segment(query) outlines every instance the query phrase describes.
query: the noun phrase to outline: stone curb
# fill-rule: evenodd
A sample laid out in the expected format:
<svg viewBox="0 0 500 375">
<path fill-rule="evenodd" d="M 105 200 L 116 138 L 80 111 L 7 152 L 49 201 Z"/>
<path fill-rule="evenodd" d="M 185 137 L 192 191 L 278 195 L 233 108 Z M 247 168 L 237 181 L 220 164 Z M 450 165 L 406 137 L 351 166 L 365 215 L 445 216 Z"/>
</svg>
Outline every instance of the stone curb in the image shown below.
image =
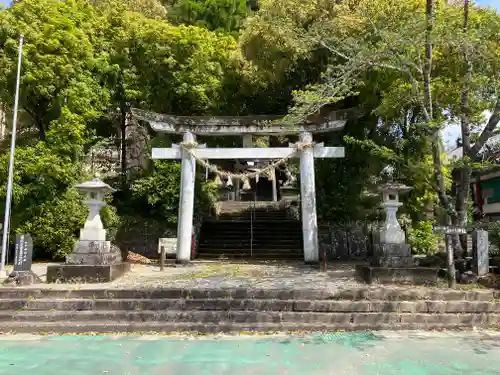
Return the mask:
<svg viewBox="0 0 500 375">
<path fill-rule="evenodd" d="M 468 325 L 449 325 L 433 323 L 399 323 L 391 324 L 380 323 L 376 325 L 370 324 L 331 324 L 327 325 L 321 324 L 236 324 L 232 323 L 212 324 L 167 323 L 163 322 L 128 323 L 119 323 L 112 321 L 105 322 L 45 322 L 29 323 L 25 322 L 19 323 L 0 323 L 0 332 L 5 333 L 74 334 L 102 333 L 100 334 L 133 333 L 143 334 L 148 333 L 188 333 L 207 334 L 230 333 L 293 333 L 297 332 L 306 333 L 326 333 L 333 336 L 321 337 L 317 338 L 318 342 L 325 340 L 335 340 L 335 334 L 342 334 L 342 331 L 412 330 L 436 330 L 469 329 Z M 380 340 L 375 338 L 374 342 Z"/>
<path fill-rule="evenodd" d="M 339 325 L 346 328 L 352 324 L 359 325 L 398 324 L 421 324 L 425 326 L 429 324 L 440 324 L 446 326 L 457 326 L 461 325 L 474 326 L 486 326 L 495 325 L 500 322 L 500 314 L 425 314 L 403 313 L 329 313 L 307 312 L 235 311 L 178 311 L 174 310 L 166 311 L 90 311 L 34 311 L 0 312 L 0 322 L 27 322 L 31 323 L 40 322 L 85 322 L 114 321 L 118 323 L 127 322 L 140 322 L 213 324 L 256 323 L 277 323 L 312 324 Z"/>
<path fill-rule="evenodd" d="M 314 312 L 340 312 L 345 313 L 354 312 L 435 313 L 500 313 L 500 302 L 470 301 L 357 301 L 335 300 L 297 300 L 233 299 L 58 299 L 54 300 L 48 299 L 14 299 L 0 301 L 0 312 L 7 310 L 39 311 L 50 310 L 67 311 L 98 310 L 165 310 L 169 309 L 180 310 L 223 311 L 236 310 Z"/>
<path fill-rule="evenodd" d="M 154 288 L 146 289 L 83 289 L 77 290 L 73 289 L 31 288 L 0 288 L 0 299 L 13 299 L 26 298 L 30 299 L 53 298 L 133 299 L 147 298 L 152 299 L 223 299 L 227 298 L 240 299 L 313 300 L 348 300 L 352 301 L 369 300 L 404 301 L 428 300 L 435 301 L 492 301 L 500 298 L 500 291 L 473 291 L 441 290 L 422 288 L 405 289 L 401 288 L 367 288 L 337 290 L 333 291 L 302 289 L 261 289 L 243 288 L 209 289 Z"/>
</svg>

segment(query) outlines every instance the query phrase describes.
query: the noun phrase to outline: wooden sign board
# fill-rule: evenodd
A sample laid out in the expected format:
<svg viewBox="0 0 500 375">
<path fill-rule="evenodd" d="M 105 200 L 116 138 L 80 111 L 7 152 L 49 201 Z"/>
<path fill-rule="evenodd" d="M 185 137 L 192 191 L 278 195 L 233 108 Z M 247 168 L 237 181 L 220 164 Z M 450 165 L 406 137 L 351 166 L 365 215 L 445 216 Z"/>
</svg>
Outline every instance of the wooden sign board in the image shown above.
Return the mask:
<svg viewBox="0 0 500 375">
<path fill-rule="evenodd" d="M 462 227 L 452 226 L 434 226 L 433 228 L 433 232 L 438 233 L 447 234 L 445 235 L 463 234 L 467 234 L 467 229 Z"/>
<path fill-rule="evenodd" d="M 177 253 L 177 238 L 159 238 L 158 245 L 158 253 L 161 253 L 161 247 L 164 247 L 165 251 L 165 254 L 172 255 Z"/>
</svg>

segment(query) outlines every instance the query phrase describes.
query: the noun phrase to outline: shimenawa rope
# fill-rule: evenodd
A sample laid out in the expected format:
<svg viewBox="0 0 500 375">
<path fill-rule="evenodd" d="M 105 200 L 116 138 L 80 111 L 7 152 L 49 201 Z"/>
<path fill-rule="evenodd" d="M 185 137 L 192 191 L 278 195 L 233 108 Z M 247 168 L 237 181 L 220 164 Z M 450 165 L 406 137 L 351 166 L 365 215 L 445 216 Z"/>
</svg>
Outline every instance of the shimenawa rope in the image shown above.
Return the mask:
<svg viewBox="0 0 500 375">
<path fill-rule="evenodd" d="M 191 155 L 196 161 L 200 165 L 220 177 L 232 180 L 238 180 L 243 181 L 244 185 L 247 184 L 249 179 L 255 178 L 261 175 L 267 175 L 271 178 L 271 171 L 287 162 L 297 151 L 301 151 L 307 148 L 311 148 L 315 145 L 311 143 L 306 143 L 298 142 L 294 144 L 294 150 L 288 155 L 270 164 L 264 168 L 257 171 L 240 173 L 233 173 L 222 170 L 217 166 L 197 156 L 194 150 L 198 147 L 198 142 L 181 142 L 180 147 Z"/>
</svg>

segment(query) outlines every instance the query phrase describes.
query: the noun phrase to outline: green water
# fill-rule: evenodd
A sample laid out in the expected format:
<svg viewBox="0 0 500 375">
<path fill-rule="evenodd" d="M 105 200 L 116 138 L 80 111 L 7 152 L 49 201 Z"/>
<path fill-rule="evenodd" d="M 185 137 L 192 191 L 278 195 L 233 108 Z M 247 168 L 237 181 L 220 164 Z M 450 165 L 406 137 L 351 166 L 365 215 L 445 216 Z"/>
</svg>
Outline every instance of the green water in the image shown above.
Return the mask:
<svg viewBox="0 0 500 375">
<path fill-rule="evenodd" d="M 500 336 L 495 335 L 457 334 L 391 334 L 362 332 L 358 333 L 335 333 L 323 335 L 301 336 L 184 338 L 152 337 L 76 336 L 42 337 L 9 336 L 0 339 L 0 374 L 19 375 L 83 375 L 98 374 L 121 375 L 154 375 L 158 374 L 201 375 L 245 374 L 266 375 L 288 374 L 381 375 L 500 375 Z"/>
</svg>

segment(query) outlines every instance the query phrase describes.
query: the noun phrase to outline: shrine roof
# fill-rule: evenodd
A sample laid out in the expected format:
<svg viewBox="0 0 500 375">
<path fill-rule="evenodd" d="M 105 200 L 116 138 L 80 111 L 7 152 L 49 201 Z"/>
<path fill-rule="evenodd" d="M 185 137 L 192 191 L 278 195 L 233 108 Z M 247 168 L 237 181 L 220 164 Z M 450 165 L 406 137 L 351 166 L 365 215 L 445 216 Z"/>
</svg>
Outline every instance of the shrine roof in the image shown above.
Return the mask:
<svg viewBox="0 0 500 375">
<path fill-rule="evenodd" d="M 194 134 L 201 135 L 239 135 L 248 134 L 271 135 L 279 135 L 294 134 L 298 132 L 299 128 L 279 123 L 279 119 L 284 116 L 270 116 L 266 115 L 244 116 L 179 116 L 162 114 L 133 108 L 132 113 L 135 118 L 148 122 L 154 131 L 159 132 L 181 134 L 188 131 Z M 306 121 L 300 128 L 315 133 L 320 133 L 340 130 L 344 127 L 347 120 L 348 111 L 336 111 L 324 116 Z"/>
</svg>

